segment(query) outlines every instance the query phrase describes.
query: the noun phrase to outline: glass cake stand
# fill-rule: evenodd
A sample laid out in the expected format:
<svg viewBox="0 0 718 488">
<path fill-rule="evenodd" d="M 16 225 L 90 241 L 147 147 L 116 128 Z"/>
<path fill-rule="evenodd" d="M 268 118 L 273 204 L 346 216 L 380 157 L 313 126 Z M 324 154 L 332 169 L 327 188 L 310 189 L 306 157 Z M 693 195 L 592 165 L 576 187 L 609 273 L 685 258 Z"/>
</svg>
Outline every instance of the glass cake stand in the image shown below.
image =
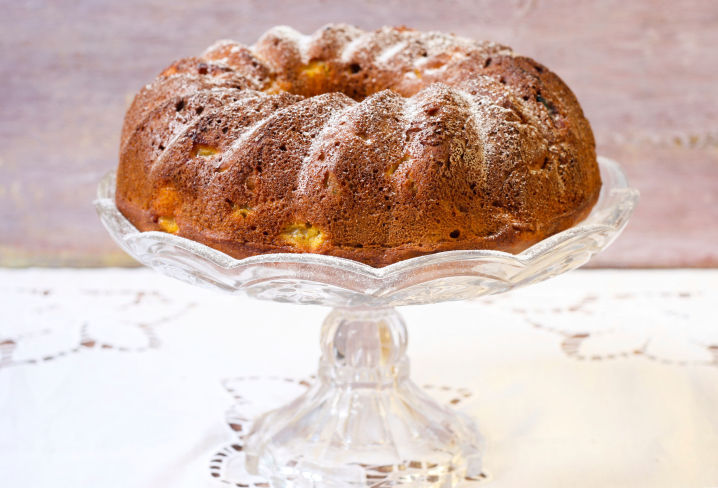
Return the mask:
<svg viewBox="0 0 718 488">
<path fill-rule="evenodd" d="M 406 356 L 407 332 L 403 319 L 394 307 L 461 300 L 500 293 L 537 283 L 579 267 L 610 244 L 622 232 L 638 201 L 638 191 L 630 187 L 618 163 L 599 157 L 603 186 L 598 203 L 584 222 L 544 240 L 518 255 L 486 250 L 451 251 L 410 259 L 380 269 L 342 258 L 311 254 L 266 254 L 239 260 L 199 243 L 163 232 L 139 232 L 118 210 L 114 202 L 115 174 L 110 172 L 101 180 L 95 205 L 103 223 L 116 243 L 138 261 L 164 274 L 204 288 L 266 300 L 334 307 L 322 326 L 318 381 L 304 394 L 287 405 L 257 418 L 246 438 L 247 470 L 265 477 L 276 487 L 339 488 L 400 485 L 428 487 L 449 487 L 481 474 L 483 444 L 473 420 L 433 400 L 409 379 L 409 362 Z"/>
</svg>

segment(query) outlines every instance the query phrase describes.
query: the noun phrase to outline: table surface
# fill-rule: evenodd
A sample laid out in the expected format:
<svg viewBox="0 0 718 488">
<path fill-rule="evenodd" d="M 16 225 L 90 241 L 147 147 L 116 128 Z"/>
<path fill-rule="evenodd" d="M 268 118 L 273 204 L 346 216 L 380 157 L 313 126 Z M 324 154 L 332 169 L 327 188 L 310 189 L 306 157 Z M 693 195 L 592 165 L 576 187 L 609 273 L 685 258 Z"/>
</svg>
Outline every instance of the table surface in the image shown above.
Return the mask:
<svg viewBox="0 0 718 488">
<path fill-rule="evenodd" d="M 216 294 L 165 278 L 147 270 L 0 269 L 0 485 L 14 488 L 143 487 L 264 486 L 263 480 L 247 476 L 242 466 L 241 437 L 252 415 L 295 397 L 312 381 L 319 353 L 319 325 L 329 310 L 320 307 L 285 305 Z M 475 418 L 487 439 L 486 480 L 471 485 L 506 487 L 706 488 L 718 485 L 718 330 L 715 315 L 718 298 L 718 270 L 664 270 L 642 271 L 589 270 L 575 272 L 514 293 L 471 301 L 400 309 L 408 324 L 412 378 L 434 395 Z"/>
</svg>

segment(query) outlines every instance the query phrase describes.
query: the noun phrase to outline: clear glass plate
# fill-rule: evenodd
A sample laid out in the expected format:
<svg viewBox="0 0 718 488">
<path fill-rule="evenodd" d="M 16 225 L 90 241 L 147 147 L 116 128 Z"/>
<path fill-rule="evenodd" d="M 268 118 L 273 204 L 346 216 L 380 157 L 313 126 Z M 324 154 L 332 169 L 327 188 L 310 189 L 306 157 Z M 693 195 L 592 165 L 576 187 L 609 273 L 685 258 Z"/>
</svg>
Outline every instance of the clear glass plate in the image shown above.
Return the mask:
<svg viewBox="0 0 718 488">
<path fill-rule="evenodd" d="M 580 224 L 546 239 L 517 255 L 497 251 L 477 250 L 444 252 L 410 259 L 382 268 L 377 268 L 342 258 L 313 254 L 266 254 L 238 260 L 200 243 L 162 232 L 140 232 L 119 212 L 115 204 L 115 174 L 111 171 L 102 180 L 98 189 L 98 198 L 94 203 L 104 225 L 118 245 L 140 262 L 164 274 L 195 285 L 230 293 L 245 293 L 253 298 L 283 302 L 343 307 L 365 306 L 384 307 L 424 304 L 472 298 L 511 290 L 544 280 L 581 266 L 593 255 L 606 248 L 622 231 L 633 211 L 638 199 L 638 191 L 630 187 L 618 164 L 605 158 L 599 158 L 603 186 L 599 200 L 590 215 Z"/>
<path fill-rule="evenodd" d="M 115 206 L 115 173 L 109 173 L 101 180 L 95 205 L 105 227 L 118 245 L 140 262 L 164 274 L 198 286 L 234 294 L 244 293 L 256 299 L 336 307 L 323 324 L 321 340 L 322 352 L 317 383 L 297 400 L 256 420 L 244 447 L 250 472 L 269 478 L 275 487 L 333 488 L 399 485 L 429 487 L 448 487 L 482 475 L 483 442 L 474 422 L 429 397 L 408 378 L 410 364 L 405 354 L 407 335 L 404 321 L 393 307 L 461 300 L 499 293 L 536 283 L 579 267 L 610 244 L 621 233 L 637 205 L 638 191 L 630 187 L 618 164 L 606 158 L 598 158 L 603 184 L 598 203 L 584 222 L 544 240 L 518 255 L 495 251 L 451 251 L 409 259 L 380 269 L 346 259 L 314 254 L 266 254 L 238 260 L 202 244 L 163 232 L 138 232 Z"/>
</svg>

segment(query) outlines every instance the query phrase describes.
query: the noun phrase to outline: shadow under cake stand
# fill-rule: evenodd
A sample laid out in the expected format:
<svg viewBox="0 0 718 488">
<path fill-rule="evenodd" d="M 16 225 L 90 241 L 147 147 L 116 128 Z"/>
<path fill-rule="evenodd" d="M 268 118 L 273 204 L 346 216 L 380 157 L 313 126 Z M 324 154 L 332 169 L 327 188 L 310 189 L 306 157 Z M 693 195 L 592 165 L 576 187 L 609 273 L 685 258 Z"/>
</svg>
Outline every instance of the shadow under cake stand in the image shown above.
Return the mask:
<svg viewBox="0 0 718 488">
<path fill-rule="evenodd" d="M 433 400 L 409 379 L 409 362 L 406 356 L 407 329 L 395 307 L 461 300 L 500 293 L 537 283 L 579 267 L 610 244 L 622 232 L 638 201 L 638 192 L 630 187 L 618 164 L 605 158 L 598 158 L 603 184 L 599 200 L 591 213 L 582 223 L 544 240 L 518 255 L 495 251 L 451 251 L 410 259 L 380 269 L 342 258 L 311 254 L 266 254 L 238 260 L 199 243 L 163 232 L 139 232 L 118 210 L 115 204 L 115 173 L 110 173 L 101 180 L 95 205 L 103 223 L 116 243 L 134 258 L 161 273 L 204 288 L 278 302 L 333 306 L 321 329 L 321 356 L 317 383 L 292 403 L 257 418 L 244 446 L 249 471 L 268 478 L 275 487 L 352 487 L 402 485 L 429 487 L 448 487 L 481 474 L 483 443 L 473 420 Z"/>
</svg>

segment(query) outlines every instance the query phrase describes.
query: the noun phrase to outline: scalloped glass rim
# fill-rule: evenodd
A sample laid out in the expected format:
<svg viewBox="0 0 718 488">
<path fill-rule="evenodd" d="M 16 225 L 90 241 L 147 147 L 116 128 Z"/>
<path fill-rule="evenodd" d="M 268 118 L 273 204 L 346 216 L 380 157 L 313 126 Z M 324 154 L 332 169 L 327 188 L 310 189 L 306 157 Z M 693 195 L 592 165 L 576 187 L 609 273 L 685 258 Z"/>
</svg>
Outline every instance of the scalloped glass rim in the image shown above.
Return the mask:
<svg viewBox="0 0 718 488">
<path fill-rule="evenodd" d="M 315 254 L 297 254 L 287 253 L 258 255 L 239 260 L 195 241 L 162 232 L 139 232 L 118 210 L 114 201 L 116 181 L 114 172 L 107 173 L 98 186 L 98 198 L 94 203 L 103 223 L 113 238 L 123 249 L 141 262 L 162 272 L 187 281 L 232 292 L 251 287 L 262 281 L 266 282 L 283 278 L 335 286 L 374 297 L 387 296 L 390 292 L 419 285 L 423 282 L 461 276 L 481 276 L 505 282 L 506 287 L 495 287 L 482 294 L 502 292 L 537 280 L 529 280 L 520 270 L 539 272 L 557 261 L 550 256 L 560 251 L 570 264 L 552 275 L 556 275 L 579 266 L 611 243 L 624 228 L 638 201 L 638 190 L 629 187 L 626 177 L 618 164 L 606 158 L 598 157 L 603 184 L 599 200 L 588 217 L 579 224 L 546 239 L 517 255 L 499 251 L 481 250 L 448 251 L 405 260 L 382 268 L 374 268 L 365 264 L 338 257 Z M 257 267 L 291 269 L 290 276 L 282 276 L 272 273 L 267 277 L 243 276 L 248 269 Z M 185 269 L 182 276 L 166 271 L 166 262 L 172 262 Z M 160 255 L 167 259 L 161 267 L 151 257 Z M 188 269 L 196 271 L 199 282 L 186 275 Z M 323 301 L 316 298 L 307 302 L 299 300 L 277 300 L 307 303 L 319 303 Z M 581 259 L 570 259 L 572 254 L 581 254 Z M 331 268 L 333 276 L 322 276 Z M 409 303 L 430 303 L 436 300 L 414 302 Z M 278 299 L 271 297 L 255 296 L 259 298 Z M 225 279 L 234 274 L 230 282 Z M 400 303 L 385 303 L 392 306 Z"/>
</svg>

